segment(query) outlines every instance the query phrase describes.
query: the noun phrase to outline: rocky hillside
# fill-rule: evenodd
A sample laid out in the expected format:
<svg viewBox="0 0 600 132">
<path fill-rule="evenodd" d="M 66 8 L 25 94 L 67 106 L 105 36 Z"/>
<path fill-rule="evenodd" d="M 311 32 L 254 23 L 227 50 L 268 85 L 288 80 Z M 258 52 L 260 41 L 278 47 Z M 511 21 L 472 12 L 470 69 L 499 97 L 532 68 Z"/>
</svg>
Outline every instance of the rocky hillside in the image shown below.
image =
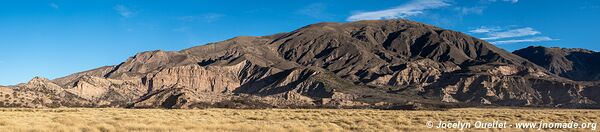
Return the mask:
<svg viewBox="0 0 600 132">
<path fill-rule="evenodd" d="M 137 54 L 119 65 L 103 67 L 52 80 L 36 78 L 28 83 L 10 87 L 0 88 L 0 105 L 7 107 L 101 107 L 166 108 L 224 107 L 243 108 L 276 107 L 284 108 L 305 107 L 361 108 L 359 107 L 402 109 L 430 108 L 491 105 L 514 106 L 585 107 L 593 107 L 598 106 L 600 91 L 597 84 L 573 81 L 559 76 L 552 70 L 547 70 L 545 65 L 538 66 L 538 62 L 529 60 L 494 46 L 482 40 L 461 33 L 407 20 L 382 20 L 345 23 L 320 23 L 306 26 L 292 32 L 260 37 L 237 37 L 225 41 L 194 47 L 180 51 L 150 51 Z"/>
<path fill-rule="evenodd" d="M 547 69 L 549 71 L 560 76 L 574 80 L 583 81 L 587 81 L 600 80 L 600 67 L 597 65 L 600 64 L 600 53 L 589 50 L 583 49 L 555 48 L 549 48 L 537 46 L 532 46 L 516 51 L 513 53 L 528 59 L 532 62 Z"/>
</svg>

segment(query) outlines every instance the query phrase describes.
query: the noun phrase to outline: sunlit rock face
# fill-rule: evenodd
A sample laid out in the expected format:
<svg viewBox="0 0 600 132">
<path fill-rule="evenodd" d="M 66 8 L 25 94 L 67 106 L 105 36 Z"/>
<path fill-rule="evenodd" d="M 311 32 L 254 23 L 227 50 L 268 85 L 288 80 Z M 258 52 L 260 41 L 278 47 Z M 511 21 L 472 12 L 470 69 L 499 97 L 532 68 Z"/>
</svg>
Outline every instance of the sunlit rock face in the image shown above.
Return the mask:
<svg viewBox="0 0 600 132">
<path fill-rule="evenodd" d="M 372 108 L 405 105 L 424 107 L 482 106 L 487 105 L 520 106 L 595 107 L 599 99 L 598 85 L 593 82 L 580 82 L 599 79 L 591 65 L 598 58 L 596 52 L 587 51 L 563 50 L 552 52 L 557 49 L 529 48 L 510 53 L 481 40 L 461 33 L 407 20 L 380 20 L 344 23 L 320 23 L 306 26 L 291 32 L 259 37 L 239 37 L 178 51 L 152 51 L 139 53 L 118 65 L 102 67 L 52 80 L 37 78 L 21 85 L 0 87 L 0 105 L 7 107 L 109 107 L 164 108 L 228 107 L 241 108 L 270 107 L 290 108 L 295 107 L 328 107 L 337 108 L 368 107 Z"/>
</svg>

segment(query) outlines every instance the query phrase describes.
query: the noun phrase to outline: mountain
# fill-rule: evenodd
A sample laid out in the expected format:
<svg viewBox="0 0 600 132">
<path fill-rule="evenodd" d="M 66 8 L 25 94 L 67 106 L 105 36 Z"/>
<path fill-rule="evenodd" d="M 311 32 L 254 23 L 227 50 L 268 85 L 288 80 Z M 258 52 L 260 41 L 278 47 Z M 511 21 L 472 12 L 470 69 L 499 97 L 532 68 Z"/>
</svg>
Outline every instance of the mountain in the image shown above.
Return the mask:
<svg viewBox="0 0 600 132">
<path fill-rule="evenodd" d="M 462 33 L 407 20 L 378 20 L 343 23 L 319 23 L 306 26 L 291 32 L 259 37 L 238 37 L 223 41 L 190 48 L 179 51 L 152 51 L 139 53 L 118 65 L 103 67 L 52 80 L 36 78 L 25 84 L 0 89 L 0 105 L 8 107 L 119 107 L 142 108 L 195 108 L 202 107 L 253 108 L 273 107 L 284 108 L 307 107 L 358 108 L 408 109 L 460 107 L 470 106 L 474 107 L 490 105 L 497 106 L 533 106 L 556 107 L 597 107 L 600 100 L 600 91 L 596 83 L 575 81 L 562 77 L 530 58 L 517 55 L 496 47 L 489 43 Z"/>
<path fill-rule="evenodd" d="M 537 46 L 531 46 L 520 50 L 514 51 L 514 54 L 516 54 L 531 61 L 553 73 L 569 79 L 580 81 L 587 81 L 600 80 L 600 67 L 597 65 L 600 64 L 600 53 L 589 50 L 584 49 L 568 48 L 549 48 Z"/>
</svg>

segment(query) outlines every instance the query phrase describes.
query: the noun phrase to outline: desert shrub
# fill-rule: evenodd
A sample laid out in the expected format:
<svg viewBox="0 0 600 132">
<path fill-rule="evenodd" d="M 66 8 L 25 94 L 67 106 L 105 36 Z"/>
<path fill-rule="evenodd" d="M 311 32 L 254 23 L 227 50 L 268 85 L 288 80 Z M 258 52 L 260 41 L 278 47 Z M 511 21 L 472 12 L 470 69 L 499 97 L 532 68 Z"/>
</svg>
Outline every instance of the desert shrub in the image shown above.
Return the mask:
<svg viewBox="0 0 600 132">
<path fill-rule="evenodd" d="M 195 102 L 191 104 L 188 107 L 188 108 L 193 109 L 205 109 L 210 108 L 214 105 L 213 104 L 205 102 Z"/>
<path fill-rule="evenodd" d="M 45 104 L 46 107 L 51 108 L 57 108 L 61 107 L 61 104 L 60 103 L 56 101 L 52 101 L 51 103 L 47 104 Z"/>
<path fill-rule="evenodd" d="M 249 99 L 243 99 L 239 98 L 237 99 L 227 100 L 215 103 L 213 106 L 219 108 L 227 108 L 246 109 L 250 109 L 248 108 L 255 109 L 259 109 L 274 108 L 274 106 L 257 100 Z"/>
</svg>

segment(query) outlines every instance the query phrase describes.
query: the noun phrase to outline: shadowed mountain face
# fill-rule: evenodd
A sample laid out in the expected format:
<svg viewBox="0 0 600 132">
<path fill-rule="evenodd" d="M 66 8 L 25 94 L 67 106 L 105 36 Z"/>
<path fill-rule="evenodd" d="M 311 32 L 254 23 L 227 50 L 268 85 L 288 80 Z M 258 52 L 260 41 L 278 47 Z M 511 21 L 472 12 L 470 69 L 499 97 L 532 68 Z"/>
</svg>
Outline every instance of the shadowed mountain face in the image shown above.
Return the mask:
<svg viewBox="0 0 600 132">
<path fill-rule="evenodd" d="M 560 76 L 574 80 L 583 81 L 587 81 L 600 80 L 600 67 L 598 67 L 600 63 L 600 53 L 588 50 L 582 49 L 554 48 L 536 47 L 532 46 L 516 51 L 513 53 L 528 59 L 532 62 L 547 69 L 549 71 Z"/>
<path fill-rule="evenodd" d="M 70 106 L 101 107 L 130 107 L 139 108 L 156 107 L 171 108 L 218 107 L 252 108 L 263 107 L 356 107 L 389 108 L 444 107 L 496 105 L 519 106 L 553 106 L 580 107 L 597 106 L 599 91 L 596 84 L 572 81 L 555 75 L 553 70 L 547 71 L 545 65 L 539 66 L 537 61 L 531 61 L 496 47 L 484 41 L 465 34 L 407 20 L 383 20 L 379 21 L 363 21 L 348 23 L 320 23 L 307 26 L 292 32 L 260 37 L 240 37 L 174 52 L 154 51 L 139 53 L 118 65 L 99 68 L 52 80 L 37 78 L 28 83 L 12 87 L 0 88 L 0 105 L 15 107 L 47 107 Z"/>
</svg>

